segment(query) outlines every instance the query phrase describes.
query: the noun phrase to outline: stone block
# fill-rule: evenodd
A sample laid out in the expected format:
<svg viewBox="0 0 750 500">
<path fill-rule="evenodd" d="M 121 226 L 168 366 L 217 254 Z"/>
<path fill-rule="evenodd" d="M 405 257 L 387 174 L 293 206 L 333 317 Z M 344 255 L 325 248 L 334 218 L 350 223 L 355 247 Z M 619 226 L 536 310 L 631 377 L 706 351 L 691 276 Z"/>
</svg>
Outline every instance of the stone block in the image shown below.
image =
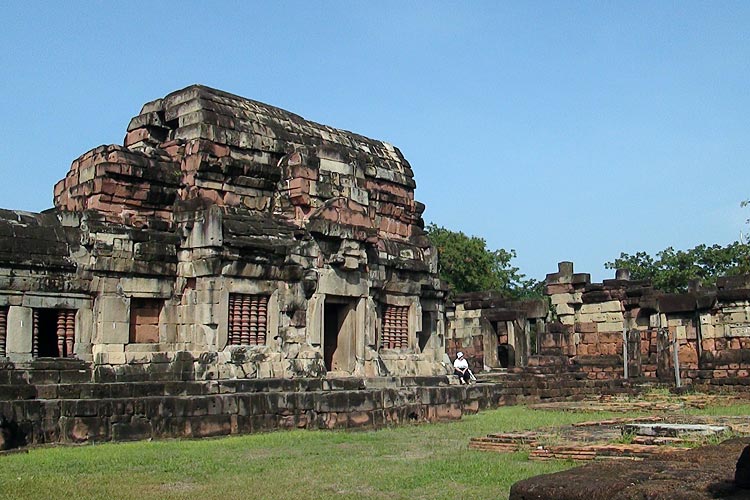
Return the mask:
<svg viewBox="0 0 750 500">
<path fill-rule="evenodd" d="M 99 353 L 124 352 L 124 344 L 107 344 L 97 343 L 92 346 L 92 353 L 95 358 Z"/>
<path fill-rule="evenodd" d="M 571 293 L 574 289 L 572 285 L 568 283 L 552 283 L 548 281 L 548 283 L 545 287 L 545 293 L 548 295 L 553 295 L 560 294 Z"/>
<path fill-rule="evenodd" d="M 151 422 L 144 418 L 140 417 L 133 417 L 131 421 L 118 423 L 112 425 L 112 440 L 117 441 L 140 440 L 149 439 L 152 435 L 153 430 Z"/>
<path fill-rule="evenodd" d="M 729 335 L 733 337 L 750 337 L 750 325 L 744 325 L 740 326 L 730 325 Z"/>
<path fill-rule="evenodd" d="M 110 323 L 122 323 L 129 324 L 130 318 L 130 303 L 129 298 L 117 296 L 99 296 L 96 301 L 95 305 L 96 315 L 96 320 L 99 325 Z"/>
<path fill-rule="evenodd" d="M 352 297 L 363 297 L 367 295 L 368 291 L 368 281 L 364 279 L 360 280 L 348 280 L 340 276 L 333 270 L 322 270 L 319 272 L 318 287 L 317 292 L 323 294 L 328 294 L 337 296 Z"/>
<path fill-rule="evenodd" d="M 109 434 L 109 426 L 106 420 L 96 417 L 60 417 L 60 434 L 63 441 L 73 442 L 102 441 L 106 440 Z"/>
<path fill-rule="evenodd" d="M 9 357 L 14 354 L 27 355 L 31 354 L 32 350 L 33 310 L 27 307 L 11 306 L 8 311 L 7 322 L 6 352 Z"/>
<path fill-rule="evenodd" d="M 613 323 L 599 323 L 597 326 L 599 332 L 621 332 L 623 328 L 623 323 L 611 322 Z"/>
<path fill-rule="evenodd" d="M 558 315 L 571 315 L 575 314 L 575 309 L 566 303 L 559 303 L 561 304 L 553 305 L 553 306 Z"/>
<path fill-rule="evenodd" d="M 558 293 L 550 296 L 550 301 L 552 305 L 581 303 L 581 293 Z"/>
<path fill-rule="evenodd" d="M 127 344 L 129 341 L 130 326 L 129 322 L 122 322 L 110 321 L 108 322 L 103 322 L 98 324 L 97 344 Z"/>
<path fill-rule="evenodd" d="M 656 313 L 649 315 L 649 324 L 648 326 L 652 328 L 656 328 L 660 326 L 661 324 L 660 319 L 661 315 L 657 313 Z"/>
<path fill-rule="evenodd" d="M 607 322 L 607 314 L 603 313 L 596 313 L 590 315 L 591 321 L 598 323 L 603 323 Z"/>
<path fill-rule="evenodd" d="M 606 313 L 605 316 L 605 321 L 609 323 L 616 322 L 621 324 L 624 320 L 623 314 L 621 312 L 617 312 L 615 313 Z"/>
<path fill-rule="evenodd" d="M 142 297 L 158 297 L 165 298 L 170 296 L 174 285 L 171 281 L 137 277 L 131 278 L 125 278 L 120 279 L 120 285 L 123 292 L 129 296 Z"/>
<path fill-rule="evenodd" d="M 106 355 L 106 360 L 104 363 L 115 365 L 120 365 L 124 364 L 128 361 L 124 352 L 109 352 L 100 354 Z"/>
<path fill-rule="evenodd" d="M 575 316 L 573 315 L 563 315 L 559 317 L 559 319 L 560 323 L 564 325 L 574 325 L 575 323 Z"/>
<path fill-rule="evenodd" d="M 321 171 L 331 172 L 349 176 L 354 174 L 353 166 L 344 162 L 321 158 L 319 167 Z"/>
<path fill-rule="evenodd" d="M 687 330 L 685 326 L 680 325 L 675 327 L 675 334 L 677 339 L 686 339 L 687 337 Z"/>
<path fill-rule="evenodd" d="M 94 321 L 93 320 L 93 311 L 89 308 L 77 309 L 75 321 L 75 332 L 76 346 L 81 350 L 80 354 L 88 354 L 93 336 Z M 78 349 L 75 354 L 79 354 Z"/>
<path fill-rule="evenodd" d="M 582 333 L 593 333 L 597 332 L 597 323 L 593 322 L 575 322 L 575 331 Z"/>
<path fill-rule="evenodd" d="M 735 323 L 744 323 L 748 321 L 748 315 L 744 310 L 739 312 L 734 312 L 727 314 L 722 314 L 722 318 L 724 322 Z"/>
<path fill-rule="evenodd" d="M 622 303 L 618 300 L 613 300 L 609 301 L 600 303 L 601 308 L 601 312 L 606 312 L 604 313 L 613 312 L 622 312 Z"/>
<path fill-rule="evenodd" d="M 582 315 L 585 314 L 597 314 L 602 312 L 602 304 L 582 304 L 579 311 Z"/>
</svg>

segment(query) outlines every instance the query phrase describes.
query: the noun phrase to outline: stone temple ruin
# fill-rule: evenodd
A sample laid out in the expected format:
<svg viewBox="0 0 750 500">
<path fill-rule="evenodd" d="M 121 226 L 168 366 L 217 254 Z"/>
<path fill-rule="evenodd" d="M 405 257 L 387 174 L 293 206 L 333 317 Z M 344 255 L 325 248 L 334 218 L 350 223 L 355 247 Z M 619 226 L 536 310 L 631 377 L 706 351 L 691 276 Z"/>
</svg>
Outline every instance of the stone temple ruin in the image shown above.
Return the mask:
<svg viewBox="0 0 750 500">
<path fill-rule="evenodd" d="M 743 388 L 750 384 L 750 277 L 727 278 L 714 290 L 698 289 L 683 295 L 664 295 L 623 275 L 598 285 L 566 263 L 547 277 L 545 300 L 512 301 L 495 292 L 452 295 L 438 277 L 437 254 L 423 231 L 423 205 L 414 199 L 414 172 L 399 150 L 386 143 L 315 123 L 277 108 L 196 84 L 146 104 L 129 125 L 123 145 L 100 146 L 80 156 L 54 188 L 54 207 L 39 214 L 0 209 L 0 450 L 12 443 L 211 436 L 281 428 L 376 427 L 398 422 L 460 418 L 461 414 L 499 405 L 635 391 L 633 382 L 651 379 L 674 383 Z M 460 349 L 483 383 L 461 387 L 452 376 L 451 360 Z"/>
<path fill-rule="evenodd" d="M 149 103 L 130 122 L 123 146 L 100 146 L 74 160 L 68 173 L 54 188 L 54 208 L 41 214 L 0 211 L 0 355 L 18 363 L 44 357 L 73 357 L 95 364 L 95 379 L 157 377 L 165 370 L 187 371 L 193 379 L 314 377 L 332 373 L 344 376 L 423 375 L 444 374 L 443 290 L 437 277 L 437 255 L 422 231 L 424 205 L 414 200 L 414 173 L 399 150 L 386 143 L 310 122 L 292 113 L 202 86 L 192 86 Z"/>
<path fill-rule="evenodd" d="M 704 288 L 696 284 L 688 293 L 670 294 L 657 291 L 646 281 L 630 280 L 627 270 L 619 270 L 615 279 L 593 284 L 588 273 L 574 273 L 572 262 L 561 262 L 557 273 L 548 274 L 545 281 L 546 301 L 511 301 L 490 292 L 457 296 L 447 309 L 448 325 L 448 352 L 464 349 L 476 369 L 499 367 L 541 373 L 570 372 L 587 379 L 624 379 L 661 381 L 676 385 L 747 387 L 750 383 L 750 276 L 744 275 L 719 278 L 716 287 Z"/>
</svg>

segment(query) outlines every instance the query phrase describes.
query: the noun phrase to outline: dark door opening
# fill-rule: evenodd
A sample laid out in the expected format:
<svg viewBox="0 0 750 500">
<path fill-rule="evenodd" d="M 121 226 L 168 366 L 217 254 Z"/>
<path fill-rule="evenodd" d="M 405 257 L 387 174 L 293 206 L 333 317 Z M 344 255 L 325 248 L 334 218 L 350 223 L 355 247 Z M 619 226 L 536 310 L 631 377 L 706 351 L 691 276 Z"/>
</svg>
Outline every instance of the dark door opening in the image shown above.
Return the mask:
<svg viewBox="0 0 750 500">
<path fill-rule="evenodd" d="M 38 357 L 61 357 L 59 349 L 58 338 L 58 309 L 37 309 L 38 322 L 37 326 L 38 330 L 38 335 L 37 339 L 38 345 Z"/>
<path fill-rule="evenodd" d="M 345 304 L 330 303 L 326 302 L 324 308 L 324 346 L 323 350 L 325 367 L 330 372 L 333 368 L 333 356 L 337 348 L 338 340 L 338 336 L 340 332 L 342 314 Z"/>
<path fill-rule="evenodd" d="M 422 330 L 418 334 L 418 344 L 420 352 L 423 352 L 432 334 L 436 329 L 434 320 L 433 319 L 433 314 L 430 312 L 422 312 Z"/>
<path fill-rule="evenodd" d="M 515 353 L 512 345 L 506 344 L 502 344 L 497 347 L 498 355 L 498 361 L 501 368 L 510 368 L 515 366 Z"/>
<path fill-rule="evenodd" d="M 352 371 L 354 361 L 355 317 L 356 301 L 339 297 L 328 297 L 325 301 L 323 316 L 323 354 L 325 366 L 328 371 Z"/>
</svg>

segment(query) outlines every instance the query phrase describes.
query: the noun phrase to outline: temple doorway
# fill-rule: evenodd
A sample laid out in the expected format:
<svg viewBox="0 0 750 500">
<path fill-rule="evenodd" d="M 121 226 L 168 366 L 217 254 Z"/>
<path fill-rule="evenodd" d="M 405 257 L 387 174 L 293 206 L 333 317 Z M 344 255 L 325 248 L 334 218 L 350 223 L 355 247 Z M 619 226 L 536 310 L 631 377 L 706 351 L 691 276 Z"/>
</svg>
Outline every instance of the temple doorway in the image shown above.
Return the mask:
<svg viewBox="0 0 750 500">
<path fill-rule="evenodd" d="M 325 297 L 323 316 L 323 354 L 326 371 L 334 371 L 353 372 L 355 364 L 356 312 L 357 300 L 353 298 L 330 296 Z"/>
</svg>

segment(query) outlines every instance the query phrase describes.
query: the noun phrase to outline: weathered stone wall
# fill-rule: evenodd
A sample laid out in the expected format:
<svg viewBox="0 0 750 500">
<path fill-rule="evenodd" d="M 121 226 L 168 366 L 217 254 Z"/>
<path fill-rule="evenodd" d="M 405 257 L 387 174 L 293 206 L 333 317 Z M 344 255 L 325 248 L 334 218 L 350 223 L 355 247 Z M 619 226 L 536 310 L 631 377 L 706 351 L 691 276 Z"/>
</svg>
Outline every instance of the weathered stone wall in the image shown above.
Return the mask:
<svg viewBox="0 0 750 500">
<path fill-rule="evenodd" d="M 191 86 L 149 103 L 131 120 L 123 145 L 99 146 L 74 160 L 67 175 L 54 188 L 55 208 L 41 215 L 0 210 L 0 310 L 6 310 L 5 356 L 17 363 L 41 357 L 73 356 L 95 363 L 95 375 L 112 371 L 160 378 L 164 365 L 184 356 L 193 360 L 190 372 L 198 379 L 339 376 L 442 375 L 449 369 L 442 363 L 445 349 L 444 290 L 437 276 L 437 255 L 423 232 L 423 205 L 415 200 L 413 171 L 401 152 L 391 145 L 305 120 L 284 110 L 202 86 Z M 68 326 L 74 310 L 74 339 Z"/>
<path fill-rule="evenodd" d="M 480 292 L 461 294 L 453 297 L 453 307 L 449 308 L 447 313 L 448 325 L 448 341 L 446 350 L 452 360 L 458 351 L 463 352 L 472 370 L 476 372 L 494 369 L 520 367 L 525 366 L 531 351 L 531 340 L 537 330 L 543 329 L 548 312 L 546 302 L 541 300 L 514 301 L 506 298 L 497 292 Z"/>
<path fill-rule="evenodd" d="M 556 364 L 587 371 L 592 378 L 622 377 L 625 371 L 624 360 L 627 356 L 628 378 L 655 378 L 675 381 L 674 358 L 677 351 L 681 383 L 702 382 L 716 378 L 743 379 L 750 373 L 750 336 L 750 276 L 722 277 L 714 289 L 696 288 L 685 294 L 666 294 L 657 292 L 646 282 L 631 281 L 623 271 L 617 279 L 591 284 L 589 274 L 573 274 L 572 263 L 561 263 L 559 273 L 547 275 L 546 288 L 556 319 L 541 337 L 539 354 L 564 357 L 565 362 Z"/>
<path fill-rule="evenodd" d="M 117 381 L 90 383 L 85 363 L 74 360 L 38 360 L 25 364 L 0 366 L 0 414 L 7 428 L 16 429 L 19 444 L 29 444 L 229 435 L 289 428 L 375 428 L 403 423 L 459 419 L 465 414 L 504 405 L 581 397 L 594 394 L 612 394 L 632 391 L 616 381 L 596 381 L 580 380 L 571 374 L 550 375 L 543 377 L 518 373 L 506 373 L 497 382 L 463 386 L 450 385 L 449 377 L 410 377 L 322 379 L 273 379 L 200 381 L 188 380 L 132 382 L 122 373 L 116 373 Z"/>
</svg>

